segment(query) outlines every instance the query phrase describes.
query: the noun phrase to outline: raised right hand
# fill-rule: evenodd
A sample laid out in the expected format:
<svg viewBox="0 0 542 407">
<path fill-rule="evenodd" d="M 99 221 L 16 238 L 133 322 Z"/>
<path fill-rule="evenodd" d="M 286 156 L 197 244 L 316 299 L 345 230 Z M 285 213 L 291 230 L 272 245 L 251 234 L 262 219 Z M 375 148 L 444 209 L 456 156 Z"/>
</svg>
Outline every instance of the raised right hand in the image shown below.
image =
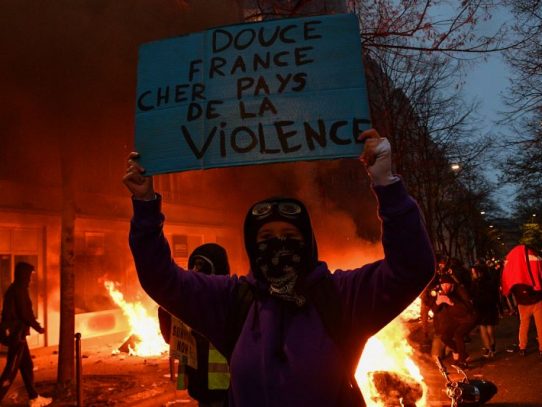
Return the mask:
<svg viewBox="0 0 542 407">
<path fill-rule="evenodd" d="M 138 164 L 137 160 L 139 157 L 139 153 L 135 152 L 131 152 L 128 157 L 127 162 L 127 168 L 126 173 L 123 178 L 123 182 L 131 193 L 135 199 L 146 200 L 152 200 L 155 196 L 155 192 L 153 186 L 153 180 L 151 176 L 144 176 L 145 169 Z"/>
</svg>

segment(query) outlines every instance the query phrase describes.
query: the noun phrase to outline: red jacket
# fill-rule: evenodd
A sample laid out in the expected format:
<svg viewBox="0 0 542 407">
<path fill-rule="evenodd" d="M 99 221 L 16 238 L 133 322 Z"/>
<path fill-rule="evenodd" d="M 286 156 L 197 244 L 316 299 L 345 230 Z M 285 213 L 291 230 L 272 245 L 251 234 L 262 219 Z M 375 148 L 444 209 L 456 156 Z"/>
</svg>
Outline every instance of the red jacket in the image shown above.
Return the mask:
<svg viewBox="0 0 542 407">
<path fill-rule="evenodd" d="M 504 295 L 509 295 L 510 291 L 514 285 L 521 284 L 533 286 L 535 291 L 542 291 L 542 259 L 533 249 L 528 249 L 528 254 L 531 273 L 529 273 L 526 260 L 526 249 L 524 245 L 518 245 L 509 252 L 506 258 L 501 282 Z"/>
</svg>

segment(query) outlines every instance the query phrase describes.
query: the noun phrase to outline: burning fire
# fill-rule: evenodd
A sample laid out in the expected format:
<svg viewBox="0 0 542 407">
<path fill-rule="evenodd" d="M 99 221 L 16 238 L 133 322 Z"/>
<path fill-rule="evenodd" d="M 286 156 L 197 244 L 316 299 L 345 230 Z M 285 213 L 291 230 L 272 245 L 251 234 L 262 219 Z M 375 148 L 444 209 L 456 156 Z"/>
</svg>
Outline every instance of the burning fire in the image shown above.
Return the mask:
<svg viewBox="0 0 542 407">
<path fill-rule="evenodd" d="M 126 340 L 135 337 L 135 340 L 131 341 L 128 345 L 130 355 L 143 356 L 158 356 L 168 351 L 169 345 L 163 339 L 161 335 L 157 317 L 148 315 L 147 311 L 141 302 L 137 302 L 131 303 L 126 301 L 123 294 L 116 288 L 116 284 L 111 281 L 105 281 L 104 284 L 114 302 L 120 307 L 128 319 L 131 331 Z"/>
<path fill-rule="evenodd" d="M 407 341 L 409 331 L 404 322 L 419 319 L 421 300 L 418 298 L 393 321 L 371 338 L 367 342 L 357 367 L 355 377 L 363 394 L 367 407 L 411 406 L 424 407 L 428 405 L 428 388 L 413 358 L 414 350 Z M 381 245 L 363 245 L 361 251 L 359 248 L 352 250 L 348 246 L 340 251 L 334 250 L 325 254 L 331 269 L 353 269 L 362 264 L 366 264 L 383 257 L 383 251 Z"/>
<path fill-rule="evenodd" d="M 412 358 L 414 350 L 407 341 L 408 331 L 403 322 L 419 315 L 419 298 L 398 317 L 379 332 L 368 340 L 356 371 L 355 377 L 364 395 L 367 407 L 377 407 L 395 405 L 408 405 L 427 406 L 427 387 L 418 367 Z"/>
<path fill-rule="evenodd" d="M 419 407 L 427 405 L 427 387 L 418 367 L 412 358 L 414 351 L 407 340 L 408 331 L 403 322 L 419 317 L 419 298 L 398 317 L 368 341 L 358 365 L 355 377 L 364 395 L 367 407 L 381 407 L 393 405 L 402 406 L 415 405 Z M 148 315 L 147 311 L 141 302 L 130 303 L 125 300 L 123 295 L 112 281 L 106 281 L 104 284 L 115 303 L 120 306 L 124 314 L 128 317 L 131 331 L 126 340 L 134 336 L 138 339 L 128 345 L 130 355 L 145 356 L 157 356 L 168 351 L 169 347 L 160 335 L 157 317 Z"/>
</svg>

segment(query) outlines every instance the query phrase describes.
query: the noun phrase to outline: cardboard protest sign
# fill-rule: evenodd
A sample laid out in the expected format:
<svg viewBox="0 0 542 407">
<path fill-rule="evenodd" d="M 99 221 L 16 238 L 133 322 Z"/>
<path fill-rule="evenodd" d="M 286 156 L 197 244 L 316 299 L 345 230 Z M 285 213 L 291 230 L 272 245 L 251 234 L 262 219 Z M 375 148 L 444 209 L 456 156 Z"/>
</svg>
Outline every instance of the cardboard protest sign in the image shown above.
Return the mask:
<svg viewBox="0 0 542 407">
<path fill-rule="evenodd" d="M 228 166 L 358 156 L 362 148 L 356 139 L 360 132 L 369 127 L 369 112 L 366 87 L 361 60 L 361 50 L 357 17 L 351 15 L 331 15 L 292 19 L 271 20 L 265 22 L 227 26 L 185 36 L 144 44 L 139 51 L 136 118 L 136 149 L 141 153 L 141 162 L 149 174 Z"/>
<path fill-rule="evenodd" d="M 191 332 L 191 328 L 175 317 L 172 317 L 172 328 L 170 340 L 170 349 L 169 356 L 181 361 L 185 359 L 185 364 L 197 370 L 197 361 L 196 342 L 194 337 Z"/>
</svg>

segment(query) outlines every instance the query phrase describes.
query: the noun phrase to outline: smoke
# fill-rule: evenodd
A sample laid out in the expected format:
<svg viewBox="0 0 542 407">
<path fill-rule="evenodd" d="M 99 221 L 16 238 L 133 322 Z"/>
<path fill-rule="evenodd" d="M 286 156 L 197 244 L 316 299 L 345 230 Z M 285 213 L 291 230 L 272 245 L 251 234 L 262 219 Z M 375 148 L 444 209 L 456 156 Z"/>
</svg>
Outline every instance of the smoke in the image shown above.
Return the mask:
<svg viewBox="0 0 542 407">
<path fill-rule="evenodd" d="M 4 87 L 0 97 L 3 108 L 0 112 L 0 179 L 21 180 L 47 186 L 61 186 L 62 174 L 59 165 L 62 144 L 73 159 L 75 185 L 81 192 L 127 195 L 120 182 L 125 166 L 125 157 L 133 148 L 135 90 L 138 47 L 145 42 L 200 31 L 209 27 L 239 22 L 240 14 L 235 1 L 208 0 L 186 4 L 175 0 L 121 0 L 113 2 L 102 0 L 59 0 L 55 2 L 37 2 L 30 0 L 10 0 L 2 2 L 2 23 L 0 27 L 0 46 L 3 62 L 0 66 L 0 78 Z M 255 200 L 278 194 L 300 195 L 320 215 L 318 201 L 324 199 L 324 205 L 354 213 L 356 205 L 367 208 L 367 199 L 359 194 L 369 196 L 366 179 L 350 177 L 352 163 L 320 162 L 312 163 L 280 164 L 198 171 L 175 175 L 185 203 L 193 205 L 221 208 L 227 215 L 232 207 L 242 208 L 233 215 L 242 218 L 244 211 Z M 356 233 L 363 235 L 369 228 L 356 225 Z M 363 237 L 375 240 L 374 230 Z M 355 170 L 365 176 L 358 163 L 352 160 L 358 166 Z M 88 210 L 82 201 L 81 211 Z"/>
<path fill-rule="evenodd" d="M 0 99 L 0 185 L 16 184 L 28 186 L 27 193 L 35 207 L 60 212 L 62 203 L 60 189 L 66 178 L 60 167 L 60 161 L 68 156 L 71 162 L 78 215 L 101 216 L 106 209 L 107 215 L 127 219 L 131 216 L 128 194 L 120 182 L 125 168 L 125 158 L 133 148 L 137 52 L 141 43 L 199 31 L 211 27 L 239 22 L 240 14 L 235 1 L 209 0 L 188 3 L 175 0 L 58 0 L 54 2 L 38 2 L 31 0 L 6 0 L 1 5 L 0 44 L 2 59 L 0 79 L 3 86 Z M 214 221 L 237 226 L 241 237 L 243 220 L 249 206 L 255 201 L 278 195 L 298 197 L 306 204 L 310 212 L 322 260 L 327 260 L 334 269 L 356 267 L 381 256 L 379 243 L 380 228 L 376 213 L 375 200 L 370 191 L 365 171 L 356 159 L 278 164 L 196 171 L 155 177 L 157 185 L 174 184 L 175 200 L 189 206 L 212 209 L 216 215 Z M 108 270 L 123 270 L 123 261 L 110 264 L 94 264 L 80 271 L 86 273 L 92 270 L 101 275 Z M 6 189 L 7 193 L 0 197 L 0 206 L 5 205 L 20 190 Z M 125 234 L 117 238 L 119 252 L 126 251 Z M 178 216 L 172 204 L 167 215 Z M 125 281 L 126 286 L 136 283 Z"/>
</svg>

